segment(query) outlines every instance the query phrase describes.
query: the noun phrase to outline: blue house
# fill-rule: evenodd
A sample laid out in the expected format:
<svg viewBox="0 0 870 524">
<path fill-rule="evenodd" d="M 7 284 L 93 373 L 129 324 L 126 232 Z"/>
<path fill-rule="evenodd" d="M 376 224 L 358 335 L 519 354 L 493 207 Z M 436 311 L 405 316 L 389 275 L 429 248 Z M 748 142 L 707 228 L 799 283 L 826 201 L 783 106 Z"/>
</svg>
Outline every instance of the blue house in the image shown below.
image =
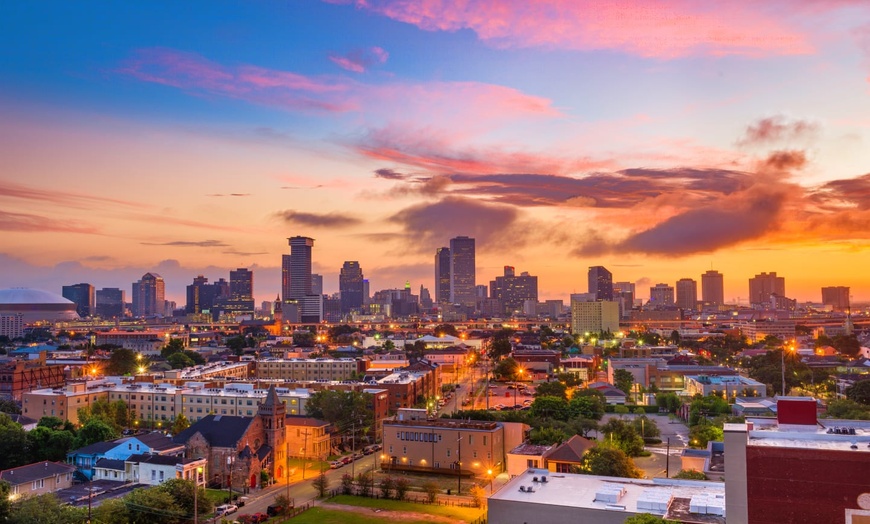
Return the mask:
<svg viewBox="0 0 870 524">
<path fill-rule="evenodd" d="M 67 455 L 67 463 L 74 465 L 79 473 L 89 481 L 93 478 L 95 464 L 102 459 L 125 461 L 133 454 L 149 454 L 169 456 L 182 456 L 184 452 L 184 445 L 175 443 L 169 438 L 158 432 L 146 433 L 105 442 L 99 442 L 71 451 Z"/>
</svg>

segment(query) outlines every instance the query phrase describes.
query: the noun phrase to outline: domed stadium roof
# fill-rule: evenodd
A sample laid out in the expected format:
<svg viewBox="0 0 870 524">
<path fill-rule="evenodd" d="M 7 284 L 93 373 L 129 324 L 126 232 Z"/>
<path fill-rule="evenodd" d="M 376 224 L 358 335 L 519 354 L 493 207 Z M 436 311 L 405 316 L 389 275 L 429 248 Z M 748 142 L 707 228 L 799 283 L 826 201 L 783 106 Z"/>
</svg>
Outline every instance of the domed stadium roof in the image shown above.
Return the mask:
<svg viewBox="0 0 870 524">
<path fill-rule="evenodd" d="M 45 291 L 26 288 L 11 288 L 9 289 L 0 289 L 0 304 L 70 304 L 74 305 L 74 303 L 60 295 Z"/>
</svg>

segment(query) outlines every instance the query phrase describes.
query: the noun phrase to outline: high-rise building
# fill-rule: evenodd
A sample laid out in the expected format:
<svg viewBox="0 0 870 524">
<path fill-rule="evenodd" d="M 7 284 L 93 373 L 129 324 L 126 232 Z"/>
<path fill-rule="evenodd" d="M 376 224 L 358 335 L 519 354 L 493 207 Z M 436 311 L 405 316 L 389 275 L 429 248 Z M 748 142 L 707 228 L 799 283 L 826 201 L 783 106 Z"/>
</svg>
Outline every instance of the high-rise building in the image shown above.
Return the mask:
<svg viewBox="0 0 870 524">
<path fill-rule="evenodd" d="M 323 276 L 319 274 L 312 274 L 312 285 L 311 294 L 322 295 L 323 293 Z"/>
<path fill-rule="evenodd" d="M 612 333 L 619 330 L 619 306 L 617 302 L 597 300 L 593 302 L 588 302 L 573 300 L 571 302 L 571 328 L 573 334 L 598 333 L 602 331 L 609 331 Z"/>
<path fill-rule="evenodd" d="M 125 316 L 126 304 L 126 300 L 125 291 L 117 288 L 104 288 L 96 291 L 96 307 L 97 315 L 103 318 L 120 318 Z"/>
<path fill-rule="evenodd" d="M 613 290 L 612 273 L 603 266 L 594 266 L 588 268 L 588 293 L 595 293 L 597 300 L 602 300 L 613 301 Z"/>
<path fill-rule="evenodd" d="M 475 286 L 475 297 L 478 299 L 483 299 L 487 298 L 488 294 L 488 289 L 487 285 L 480 284 Z"/>
<path fill-rule="evenodd" d="M 359 311 L 362 307 L 364 303 L 363 296 L 364 291 L 363 287 L 364 277 L 363 273 L 358 261 L 345 261 L 340 271 L 339 280 L 339 286 L 341 306 L 340 311 L 342 315 L 347 314 L 354 310 Z"/>
<path fill-rule="evenodd" d="M 825 305 L 830 305 L 836 311 L 847 311 L 850 307 L 850 287 L 846 286 L 835 286 L 831 287 L 821 287 L 822 297 L 822 303 Z"/>
<path fill-rule="evenodd" d="M 450 302 L 450 273 L 451 261 L 450 250 L 447 246 L 436 249 L 435 260 L 435 303 Z"/>
<path fill-rule="evenodd" d="M 538 282 L 536 276 L 531 276 L 527 271 L 516 276 L 514 266 L 504 266 L 504 275 L 490 282 L 490 297 L 499 301 L 503 309 L 501 313 L 508 315 L 520 314 L 524 312 L 524 306 L 526 301 L 538 302 Z"/>
<path fill-rule="evenodd" d="M 210 311 L 214 304 L 214 297 L 215 289 L 213 285 L 208 284 L 208 278 L 201 275 L 199 275 L 193 279 L 193 284 L 186 286 L 186 295 L 185 314 L 201 314 L 203 310 Z"/>
<path fill-rule="evenodd" d="M 132 284 L 132 311 L 134 317 L 163 316 L 165 309 L 165 283 L 163 278 L 159 274 L 148 272 L 140 280 Z"/>
<path fill-rule="evenodd" d="M 289 255 L 284 255 L 282 259 L 282 298 L 285 302 L 294 299 L 299 299 L 312 294 L 312 250 L 315 239 L 299 236 L 288 238 L 291 251 Z"/>
<path fill-rule="evenodd" d="M 618 302 L 620 306 L 620 318 L 629 318 L 631 310 L 634 308 L 635 302 L 635 284 L 630 282 L 615 282 L 613 285 L 613 291 L 614 301 Z"/>
<path fill-rule="evenodd" d="M 429 290 L 421 284 L 419 293 L 420 293 L 419 297 L 420 303 L 421 308 L 425 310 L 430 310 L 433 306 L 433 302 Z"/>
<path fill-rule="evenodd" d="M 785 297 L 785 281 L 784 277 L 778 277 L 776 272 L 766 273 L 763 272 L 749 279 L 749 300 L 752 305 L 767 305 L 771 303 L 770 295 L 776 295 L 780 297 Z"/>
<path fill-rule="evenodd" d="M 371 298 L 370 287 L 370 283 L 368 279 L 363 279 L 363 304 L 367 305 L 371 302 L 370 296 Z"/>
<path fill-rule="evenodd" d="M 724 304 L 724 290 L 723 275 L 715 270 L 709 270 L 701 276 L 701 283 L 702 303 L 713 306 L 720 306 Z"/>
<path fill-rule="evenodd" d="M 451 303 L 472 307 L 476 306 L 476 273 L 475 250 L 475 239 L 463 235 L 450 240 L 450 254 L 451 258 L 450 271 L 450 299 Z"/>
<path fill-rule="evenodd" d="M 660 307 L 673 306 L 675 303 L 675 298 L 674 287 L 668 285 L 663 283 L 660 283 L 655 286 L 650 288 L 650 297 L 648 305 L 652 307 Z"/>
<path fill-rule="evenodd" d="M 693 311 L 697 309 L 697 283 L 695 280 L 688 278 L 684 278 L 677 281 L 676 286 L 676 306 L 685 311 Z"/>
<path fill-rule="evenodd" d="M 220 301 L 219 306 L 223 313 L 228 313 L 236 315 L 253 315 L 255 307 L 253 292 L 253 273 L 249 270 L 245 268 L 239 268 L 233 271 L 230 271 L 229 296 Z"/>
<path fill-rule="evenodd" d="M 76 304 L 77 315 L 82 318 L 93 316 L 96 312 L 95 289 L 93 285 L 86 283 L 71 285 L 62 287 L 62 296 Z"/>
</svg>

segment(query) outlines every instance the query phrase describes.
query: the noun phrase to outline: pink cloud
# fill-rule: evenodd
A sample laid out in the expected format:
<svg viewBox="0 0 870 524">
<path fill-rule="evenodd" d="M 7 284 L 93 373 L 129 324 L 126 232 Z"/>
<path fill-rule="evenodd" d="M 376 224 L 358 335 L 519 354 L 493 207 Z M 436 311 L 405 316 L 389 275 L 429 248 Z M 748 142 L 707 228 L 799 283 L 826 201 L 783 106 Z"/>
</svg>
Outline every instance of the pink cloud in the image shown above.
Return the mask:
<svg viewBox="0 0 870 524">
<path fill-rule="evenodd" d="M 474 1 L 420 0 L 351 0 L 354 5 L 430 31 L 472 30 L 484 41 L 496 47 L 542 47 L 583 51 L 614 50 L 636 55 L 666 59 L 694 55 L 728 55 L 759 56 L 804 54 L 813 51 L 806 35 L 783 24 L 781 17 L 769 15 L 756 1 L 734 0 L 727 2 L 704 2 L 697 0 L 648 0 L 628 3 L 609 0 L 487 0 Z M 809 7 L 819 8 L 819 2 L 808 2 Z"/>
<path fill-rule="evenodd" d="M 482 119 L 500 122 L 511 118 L 535 116 L 553 117 L 560 115 L 549 99 L 530 95 L 508 87 L 477 82 L 453 82 L 443 81 L 408 83 L 367 84 L 342 76 L 312 76 L 249 65 L 230 67 L 215 63 L 196 54 L 161 48 L 140 50 L 116 71 L 142 81 L 178 88 L 196 95 L 219 96 L 290 110 L 312 110 L 332 112 L 361 112 L 376 118 L 388 118 L 400 111 L 403 118 L 430 119 L 434 118 L 449 122 L 453 126 Z M 386 61 L 386 51 L 380 50 L 372 55 Z"/>
<path fill-rule="evenodd" d="M 376 46 L 365 49 L 357 49 L 353 50 L 346 55 L 341 55 L 333 54 L 329 56 L 330 60 L 342 68 L 349 71 L 359 73 L 363 73 L 373 66 L 385 63 L 390 55 L 382 48 Z"/>
</svg>

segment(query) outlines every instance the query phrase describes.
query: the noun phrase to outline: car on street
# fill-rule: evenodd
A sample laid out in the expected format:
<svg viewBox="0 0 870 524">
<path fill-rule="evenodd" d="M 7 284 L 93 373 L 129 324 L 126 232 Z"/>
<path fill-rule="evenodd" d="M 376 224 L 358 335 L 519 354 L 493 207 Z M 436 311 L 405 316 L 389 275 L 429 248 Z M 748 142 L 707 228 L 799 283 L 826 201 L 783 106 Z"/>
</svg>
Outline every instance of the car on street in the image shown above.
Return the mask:
<svg viewBox="0 0 870 524">
<path fill-rule="evenodd" d="M 344 462 L 340 460 L 338 460 L 330 462 L 330 469 L 337 469 L 343 466 Z"/>
<path fill-rule="evenodd" d="M 215 516 L 224 516 L 229 515 L 238 511 L 238 506 L 231 504 L 225 504 L 219 506 L 215 508 Z"/>
</svg>

